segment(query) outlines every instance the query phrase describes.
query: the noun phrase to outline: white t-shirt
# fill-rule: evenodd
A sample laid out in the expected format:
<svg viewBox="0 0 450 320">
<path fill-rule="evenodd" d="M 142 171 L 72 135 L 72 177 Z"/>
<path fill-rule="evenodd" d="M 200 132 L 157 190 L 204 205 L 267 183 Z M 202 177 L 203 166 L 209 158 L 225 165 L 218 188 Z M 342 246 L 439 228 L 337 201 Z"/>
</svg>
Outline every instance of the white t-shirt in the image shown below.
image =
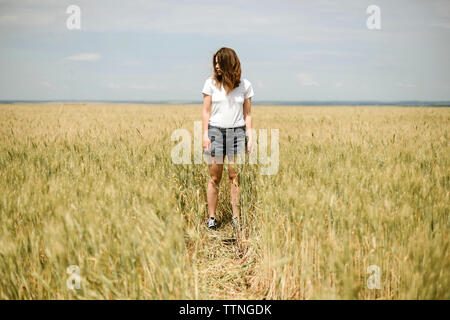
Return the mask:
<svg viewBox="0 0 450 320">
<path fill-rule="evenodd" d="M 209 77 L 205 82 L 202 91 L 202 93 L 212 96 L 212 107 L 209 122 L 210 125 L 217 126 L 223 128 L 232 128 L 246 125 L 243 115 L 243 104 L 245 99 L 252 97 L 254 94 L 252 84 L 246 79 L 242 77 L 238 87 L 234 89 L 227 95 L 223 86 L 219 90 L 213 83 L 213 77 Z"/>
</svg>

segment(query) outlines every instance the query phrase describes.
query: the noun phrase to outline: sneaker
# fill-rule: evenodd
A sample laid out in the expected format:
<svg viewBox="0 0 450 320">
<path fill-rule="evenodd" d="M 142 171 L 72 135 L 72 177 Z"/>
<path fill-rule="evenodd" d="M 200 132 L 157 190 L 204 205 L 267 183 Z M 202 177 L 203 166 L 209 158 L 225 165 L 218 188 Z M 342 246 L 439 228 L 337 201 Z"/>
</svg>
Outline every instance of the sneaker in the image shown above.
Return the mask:
<svg viewBox="0 0 450 320">
<path fill-rule="evenodd" d="M 212 217 L 210 217 L 207 222 L 207 225 L 209 229 L 216 229 L 217 225 L 217 221 L 216 218 Z"/>
<path fill-rule="evenodd" d="M 232 220 L 232 226 L 234 231 L 240 231 L 240 226 L 238 217 L 233 217 Z"/>
</svg>

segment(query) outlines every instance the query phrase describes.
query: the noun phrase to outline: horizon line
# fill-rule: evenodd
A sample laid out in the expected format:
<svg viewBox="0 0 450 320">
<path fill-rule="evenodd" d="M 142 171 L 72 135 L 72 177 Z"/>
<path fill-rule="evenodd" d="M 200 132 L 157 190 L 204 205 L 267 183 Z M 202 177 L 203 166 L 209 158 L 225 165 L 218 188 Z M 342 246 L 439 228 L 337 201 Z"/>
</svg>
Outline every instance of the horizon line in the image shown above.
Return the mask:
<svg viewBox="0 0 450 320">
<path fill-rule="evenodd" d="M 281 106 L 298 105 L 334 105 L 338 106 L 351 105 L 394 105 L 417 106 L 423 105 L 430 106 L 441 106 L 450 107 L 450 100 L 262 100 L 258 101 L 252 101 L 252 105 L 277 105 Z M 96 102 L 109 103 L 150 104 L 156 104 L 175 105 L 183 104 L 194 105 L 203 104 L 202 100 L 173 99 L 169 100 L 114 100 L 92 99 L 25 99 L 6 99 L 4 100 L 0 100 L 0 104 L 31 103 L 59 103 L 57 102 L 65 103 L 69 102 L 84 103 Z"/>
</svg>

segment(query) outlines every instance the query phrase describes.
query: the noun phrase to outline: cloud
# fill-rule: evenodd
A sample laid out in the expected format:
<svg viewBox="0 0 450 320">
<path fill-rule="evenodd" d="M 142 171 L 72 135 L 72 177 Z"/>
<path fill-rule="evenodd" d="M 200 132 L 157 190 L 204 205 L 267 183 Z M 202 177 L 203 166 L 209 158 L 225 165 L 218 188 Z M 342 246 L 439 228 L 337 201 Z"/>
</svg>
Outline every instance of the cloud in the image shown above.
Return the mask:
<svg viewBox="0 0 450 320">
<path fill-rule="evenodd" d="M 2 15 L 4 16 L 0 16 L 0 25 L 6 25 L 14 23 L 17 21 L 18 21 L 19 17 L 14 15 Z"/>
<path fill-rule="evenodd" d="M 128 86 L 128 88 L 132 89 L 141 90 L 149 90 L 158 89 L 159 87 L 155 85 L 149 84 L 133 84 Z"/>
<path fill-rule="evenodd" d="M 139 61 L 135 60 L 128 60 L 121 63 L 121 66 L 128 67 L 134 67 L 142 65 L 143 64 Z"/>
<path fill-rule="evenodd" d="M 343 86 L 343 82 L 338 82 L 334 85 L 337 87 L 342 87 Z"/>
<path fill-rule="evenodd" d="M 76 61 L 86 61 L 90 62 L 99 60 L 101 58 L 100 54 L 94 53 L 84 53 L 80 54 L 67 57 L 66 58 L 67 60 Z"/>
<path fill-rule="evenodd" d="M 301 59 L 305 57 L 314 56 L 322 56 L 320 55 L 329 56 L 336 56 L 355 57 L 359 57 L 364 56 L 364 55 L 358 52 L 352 51 L 346 51 L 326 50 L 315 50 L 311 51 L 306 51 L 298 52 L 290 56 L 290 58 L 297 59 L 295 58 Z"/>
<path fill-rule="evenodd" d="M 345 14 L 350 16 L 355 9 L 361 10 L 361 4 L 355 5 L 350 2 L 345 6 L 338 6 L 330 1 L 285 1 L 284 6 L 268 1 L 255 1 L 220 3 L 215 3 L 205 0 L 189 1 L 185 2 L 170 0 L 154 0 L 150 1 L 135 1 L 123 2 L 115 1 L 113 6 L 107 1 L 81 1 L 77 4 L 81 10 L 82 31 L 87 32 L 151 32 L 171 34 L 194 34 L 199 33 L 203 35 L 260 35 L 282 37 L 300 40 L 334 39 L 335 37 L 363 35 L 367 30 L 356 28 L 343 24 L 334 24 L 336 17 L 341 17 Z M 49 0 L 38 6 L 29 0 L 0 0 L 0 10 L 7 15 L 8 29 L 16 31 L 18 27 L 41 32 L 63 33 L 68 32 L 65 22 L 69 16 L 65 10 L 71 3 L 69 1 Z M 322 19 L 314 19 L 318 14 Z M 328 21 L 324 28 L 323 21 Z"/>
<path fill-rule="evenodd" d="M 438 23 L 432 24 L 429 26 L 433 27 L 446 29 L 450 29 L 450 22 L 446 22 L 442 23 Z"/>
<path fill-rule="evenodd" d="M 116 89 L 120 88 L 120 85 L 111 82 L 107 84 L 106 87 L 114 89 Z"/>
<path fill-rule="evenodd" d="M 142 83 L 144 84 L 135 84 L 137 83 L 131 84 L 121 84 L 114 82 L 110 82 L 105 85 L 105 87 L 112 89 L 123 89 L 142 90 L 152 90 L 161 89 L 164 87 L 160 85 L 148 84 Z"/>
<path fill-rule="evenodd" d="M 48 28 L 53 28 L 59 24 L 61 16 L 64 19 L 65 12 L 59 8 L 64 6 L 63 1 L 52 0 L 48 0 L 44 3 L 36 4 L 36 1 L 28 0 L 15 1 L 13 0 L 0 0 L 0 27 L 17 32 L 17 28 L 34 29 L 42 29 L 48 32 Z"/>
<path fill-rule="evenodd" d="M 48 88 L 52 88 L 54 87 L 50 82 L 46 81 L 41 81 L 40 84 L 41 85 Z"/>
<path fill-rule="evenodd" d="M 319 84 L 317 81 L 313 80 L 311 75 L 309 74 L 303 73 L 299 73 L 296 75 L 298 79 L 299 79 L 302 86 L 318 86 Z"/>
<path fill-rule="evenodd" d="M 398 82 L 397 85 L 398 87 L 407 88 L 415 88 L 416 86 L 415 84 L 409 83 Z"/>
</svg>

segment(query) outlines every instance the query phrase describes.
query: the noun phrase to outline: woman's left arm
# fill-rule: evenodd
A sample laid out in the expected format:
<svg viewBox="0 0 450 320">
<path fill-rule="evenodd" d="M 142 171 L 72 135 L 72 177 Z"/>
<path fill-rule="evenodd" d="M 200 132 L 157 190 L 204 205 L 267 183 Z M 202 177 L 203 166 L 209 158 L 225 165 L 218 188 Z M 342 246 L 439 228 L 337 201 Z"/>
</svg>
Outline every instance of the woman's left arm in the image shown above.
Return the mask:
<svg viewBox="0 0 450 320">
<path fill-rule="evenodd" d="M 243 114 L 245 122 L 246 128 L 246 129 L 249 133 L 249 136 L 252 127 L 251 116 L 251 99 L 252 99 L 251 97 L 244 100 L 243 109 Z M 250 140 L 250 135 L 249 138 Z"/>
<path fill-rule="evenodd" d="M 243 114 L 245 122 L 246 127 L 246 131 L 248 135 L 248 143 L 249 149 L 251 149 L 252 141 L 252 131 L 251 108 L 251 100 L 252 98 L 251 97 L 244 100 L 243 109 Z"/>
</svg>

